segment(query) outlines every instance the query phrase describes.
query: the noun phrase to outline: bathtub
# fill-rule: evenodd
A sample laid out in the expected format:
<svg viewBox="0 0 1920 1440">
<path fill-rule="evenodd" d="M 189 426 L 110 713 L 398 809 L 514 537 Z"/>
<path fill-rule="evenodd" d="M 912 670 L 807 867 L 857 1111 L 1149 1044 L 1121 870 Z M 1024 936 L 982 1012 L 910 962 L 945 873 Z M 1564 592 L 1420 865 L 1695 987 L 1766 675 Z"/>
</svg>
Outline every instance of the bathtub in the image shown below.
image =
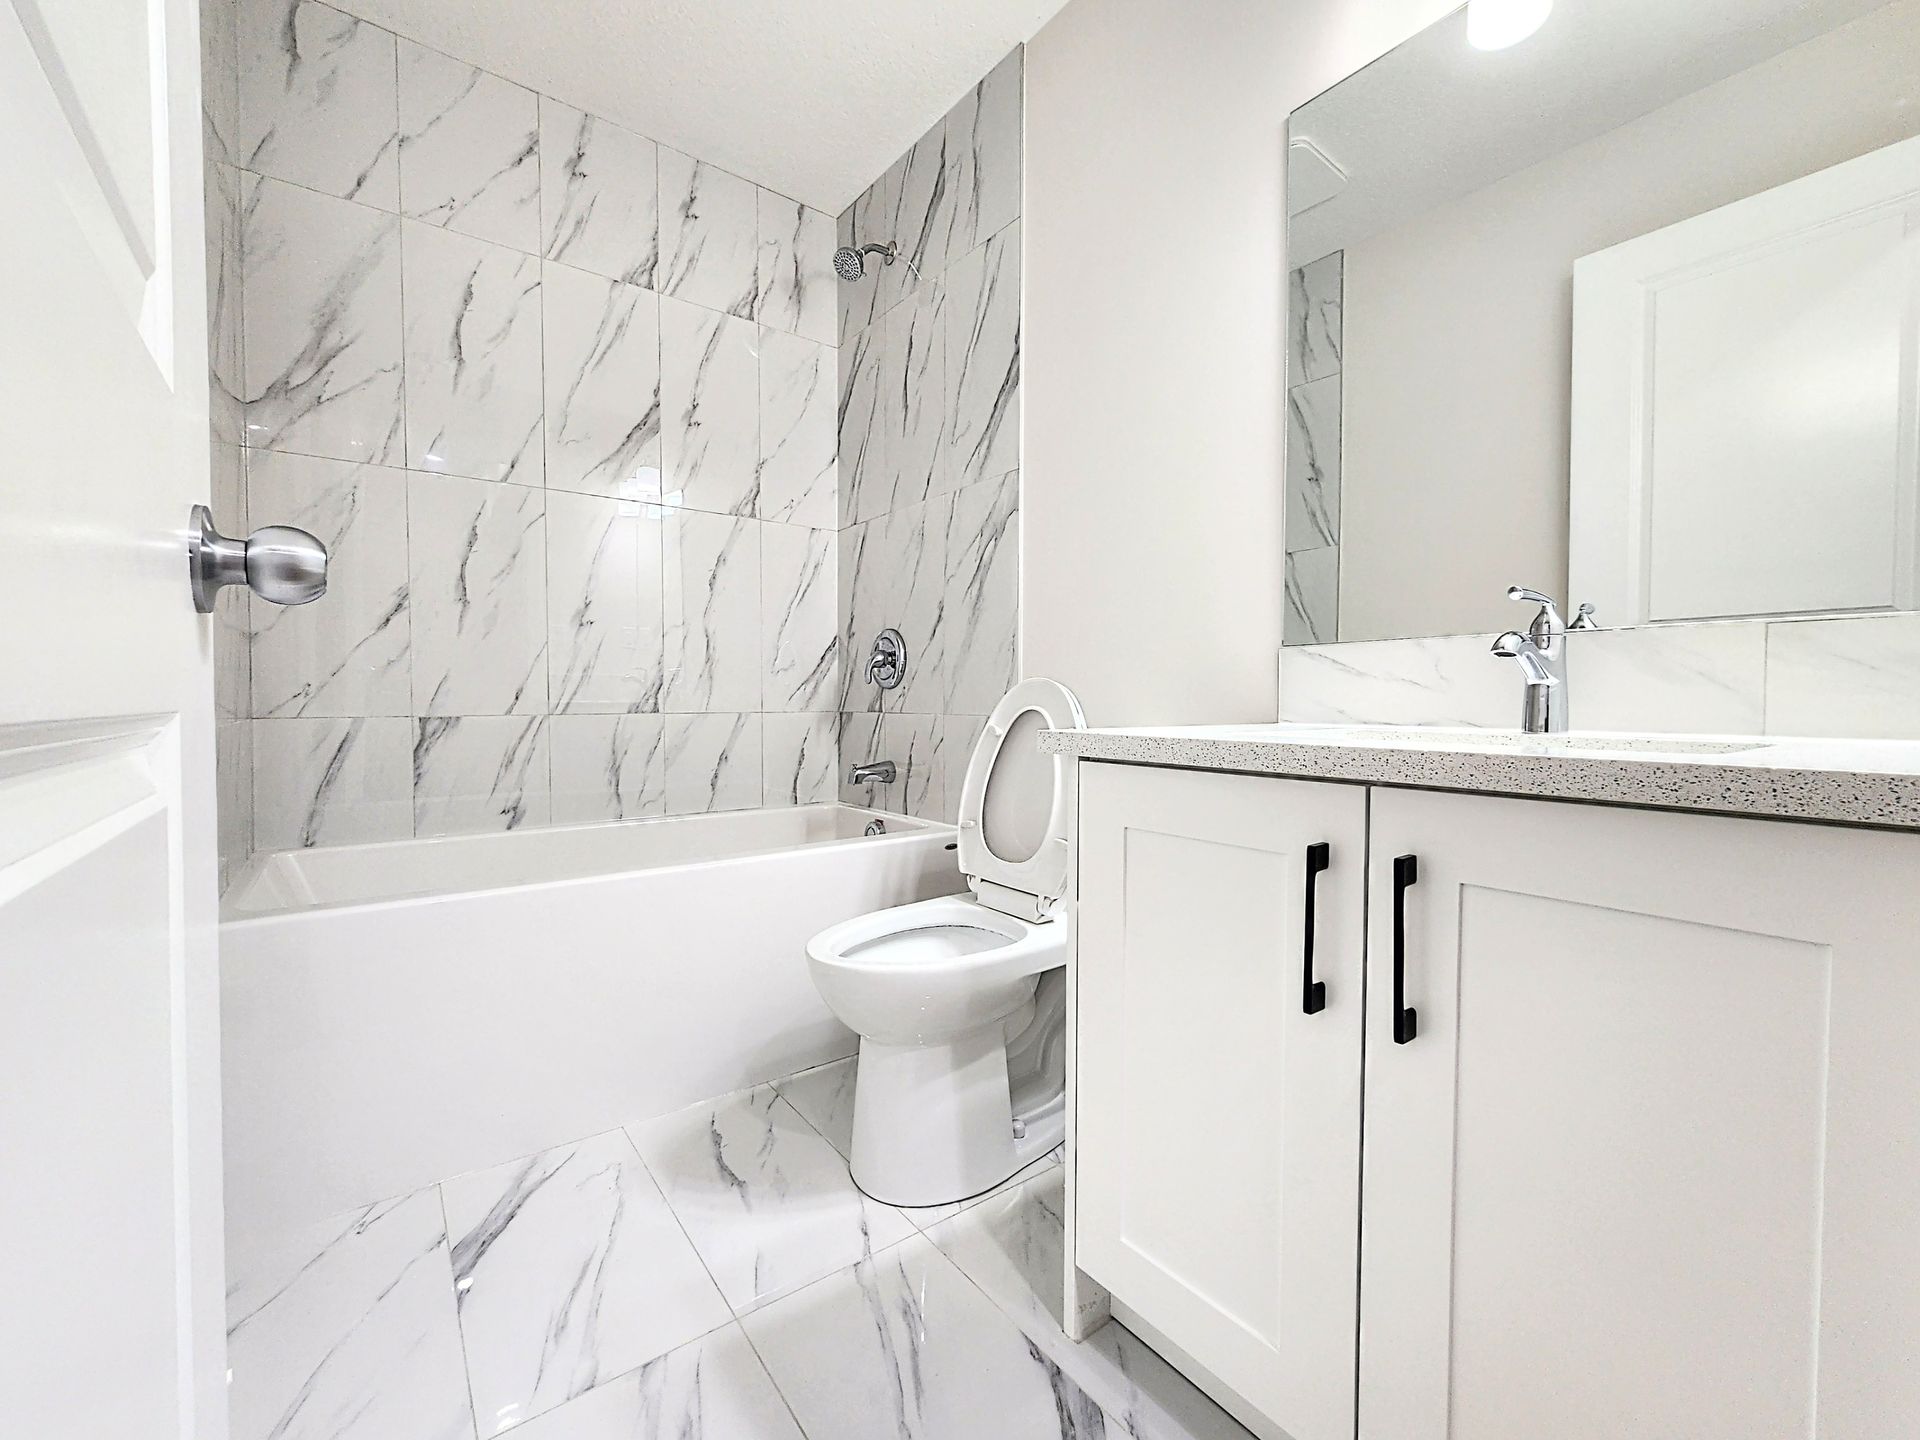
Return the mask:
<svg viewBox="0 0 1920 1440">
<path fill-rule="evenodd" d="M 962 891 L 951 827 L 833 804 L 283 852 L 256 856 L 228 890 L 220 929 L 228 1230 L 236 1236 L 328 1215 L 854 1053 L 857 1042 L 814 994 L 803 953 L 810 934 L 861 912 Z M 880 819 L 886 834 L 862 833 Z"/>
</svg>

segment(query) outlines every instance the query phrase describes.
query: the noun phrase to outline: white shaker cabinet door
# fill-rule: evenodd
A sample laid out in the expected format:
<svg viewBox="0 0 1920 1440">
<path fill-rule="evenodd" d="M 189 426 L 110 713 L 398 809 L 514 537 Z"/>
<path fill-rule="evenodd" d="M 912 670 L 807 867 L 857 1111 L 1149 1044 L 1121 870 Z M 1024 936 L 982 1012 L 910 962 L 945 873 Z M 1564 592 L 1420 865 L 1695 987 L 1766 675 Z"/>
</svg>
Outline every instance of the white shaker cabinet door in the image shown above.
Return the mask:
<svg viewBox="0 0 1920 1440">
<path fill-rule="evenodd" d="M 1699 1440 L 1879 1440 L 1920 1430 L 1920 836 L 1410 791 L 1374 791 L 1372 810 L 1359 1416 L 1360 1440 L 1592 1440 L 1668 1436 Z"/>
<path fill-rule="evenodd" d="M 1080 795 L 1078 936 L 1076 1262 L 1129 1310 L 1293 1440 L 1350 1440 L 1353 1428 L 1366 793 L 1358 787 L 1083 762 Z M 1312 990 L 1306 968 L 1309 894 L 1314 921 Z"/>
</svg>

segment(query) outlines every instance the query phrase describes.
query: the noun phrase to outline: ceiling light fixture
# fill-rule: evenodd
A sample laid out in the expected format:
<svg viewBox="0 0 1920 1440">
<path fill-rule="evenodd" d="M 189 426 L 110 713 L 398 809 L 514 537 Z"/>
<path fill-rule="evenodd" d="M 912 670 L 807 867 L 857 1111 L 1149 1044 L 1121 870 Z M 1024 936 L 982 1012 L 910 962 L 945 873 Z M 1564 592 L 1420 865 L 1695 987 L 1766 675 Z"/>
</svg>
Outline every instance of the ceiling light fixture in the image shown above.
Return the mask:
<svg viewBox="0 0 1920 1440">
<path fill-rule="evenodd" d="M 1469 42 L 1476 49 L 1491 51 L 1507 48 L 1526 39 L 1541 27 L 1551 11 L 1553 0 L 1469 0 L 1467 8 L 1467 34 Z"/>
</svg>

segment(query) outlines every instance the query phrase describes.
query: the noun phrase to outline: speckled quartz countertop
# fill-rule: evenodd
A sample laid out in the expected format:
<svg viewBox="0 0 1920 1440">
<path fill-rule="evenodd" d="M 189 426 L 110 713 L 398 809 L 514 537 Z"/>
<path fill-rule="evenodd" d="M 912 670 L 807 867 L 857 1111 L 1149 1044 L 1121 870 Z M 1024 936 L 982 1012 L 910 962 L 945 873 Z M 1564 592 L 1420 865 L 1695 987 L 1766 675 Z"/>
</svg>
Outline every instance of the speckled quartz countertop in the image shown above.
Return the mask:
<svg viewBox="0 0 1920 1440">
<path fill-rule="evenodd" d="M 1534 737 L 1507 731 L 1430 727 L 1290 724 L 1043 731 L 1041 750 L 1093 760 L 1685 810 L 1920 830 L 1920 741 L 1593 734 Z"/>
</svg>

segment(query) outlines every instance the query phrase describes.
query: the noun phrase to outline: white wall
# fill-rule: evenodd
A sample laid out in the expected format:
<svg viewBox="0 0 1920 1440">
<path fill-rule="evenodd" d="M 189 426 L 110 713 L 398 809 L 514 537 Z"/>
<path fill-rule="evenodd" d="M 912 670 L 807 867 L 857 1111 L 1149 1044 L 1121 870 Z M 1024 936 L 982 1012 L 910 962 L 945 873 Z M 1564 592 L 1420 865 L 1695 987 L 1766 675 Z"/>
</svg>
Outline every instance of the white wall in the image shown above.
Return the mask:
<svg viewBox="0 0 1920 1440">
<path fill-rule="evenodd" d="M 1450 10 L 1454 0 L 1073 0 L 1028 46 L 1025 224 L 1023 674 L 1053 676 L 1075 688 L 1093 724 L 1249 721 L 1273 718 L 1282 607 L 1281 471 L 1284 424 L 1284 141 L 1288 111 Z"/>
</svg>

